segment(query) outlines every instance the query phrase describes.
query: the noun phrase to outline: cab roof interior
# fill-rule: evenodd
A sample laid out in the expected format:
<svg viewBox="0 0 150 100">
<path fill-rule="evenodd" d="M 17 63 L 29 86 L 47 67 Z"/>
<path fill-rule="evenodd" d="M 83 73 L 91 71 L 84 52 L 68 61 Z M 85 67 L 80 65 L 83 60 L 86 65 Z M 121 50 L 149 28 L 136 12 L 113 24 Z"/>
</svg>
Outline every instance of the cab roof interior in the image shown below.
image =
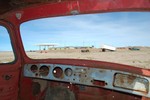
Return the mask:
<svg viewBox="0 0 150 100">
<path fill-rule="evenodd" d="M 33 5 L 47 3 L 52 3 L 64 1 L 66 0 L 0 0 L 0 15 L 15 9 L 22 8 Z M 70 1 L 72 0 L 68 0 Z"/>
<path fill-rule="evenodd" d="M 0 0 L 0 15 L 1 15 L 7 12 L 18 9 L 30 6 L 43 4 L 46 3 L 55 3 L 67 1 L 67 2 L 74 1 L 84 1 L 85 4 L 86 2 L 86 0 Z M 144 11 L 148 11 L 146 10 L 150 11 L 150 0 L 90 0 L 90 2 L 95 2 L 95 1 L 103 3 L 105 2 L 109 3 L 107 2 L 111 3 L 110 2 L 118 5 L 118 8 L 121 4 L 121 6 L 125 6 L 125 5 L 130 7 L 132 8 L 135 4 L 136 6 L 137 7 L 144 6 Z"/>
</svg>

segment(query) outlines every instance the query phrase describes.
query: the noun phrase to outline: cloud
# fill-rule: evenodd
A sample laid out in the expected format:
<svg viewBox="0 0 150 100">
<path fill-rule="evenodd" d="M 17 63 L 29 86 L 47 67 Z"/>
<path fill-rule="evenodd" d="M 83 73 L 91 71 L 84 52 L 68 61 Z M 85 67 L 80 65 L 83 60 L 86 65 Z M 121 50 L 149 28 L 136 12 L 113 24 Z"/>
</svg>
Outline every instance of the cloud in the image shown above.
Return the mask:
<svg viewBox="0 0 150 100">
<path fill-rule="evenodd" d="M 119 13 L 121 12 L 117 13 L 111 13 L 82 15 L 76 16 L 60 17 L 43 19 L 30 21 L 22 24 L 21 27 L 21 32 L 23 39 L 25 45 L 34 44 L 41 42 L 41 43 L 50 42 L 55 42 L 64 45 L 64 44 L 73 45 L 78 45 L 81 44 L 82 46 L 84 41 L 87 44 L 94 45 L 98 47 L 99 45 L 104 43 L 113 45 L 118 46 L 140 45 L 149 45 L 150 47 L 150 43 L 148 41 L 150 38 L 150 33 L 149 35 L 150 30 L 149 25 L 150 27 L 150 21 L 148 16 L 150 16 L 150 13 L 130 12 L 125 12 Z"/>
</svg>

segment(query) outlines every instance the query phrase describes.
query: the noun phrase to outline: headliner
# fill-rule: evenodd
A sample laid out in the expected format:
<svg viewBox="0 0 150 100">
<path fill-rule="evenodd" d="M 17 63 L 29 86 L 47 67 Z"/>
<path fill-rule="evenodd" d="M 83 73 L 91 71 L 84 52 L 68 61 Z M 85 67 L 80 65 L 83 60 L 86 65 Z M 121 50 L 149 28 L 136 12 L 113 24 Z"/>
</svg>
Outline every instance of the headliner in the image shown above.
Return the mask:
<svg viewBox="0 0 150 100">
<path fill-rule="evenodd" d="M 0 0 L 0 19 L 4 19 L 10 21 L 13 19 L 13 21 L 17 19 L 16 18 L 18 15 L 17 22 L 20 23 L 34 19 L 46 17 L 52 17 L 69 15 L 80 14 L 99 13 L 107 12 L 130 11 L 150 11 L 150 0 Z"/>
</svg>

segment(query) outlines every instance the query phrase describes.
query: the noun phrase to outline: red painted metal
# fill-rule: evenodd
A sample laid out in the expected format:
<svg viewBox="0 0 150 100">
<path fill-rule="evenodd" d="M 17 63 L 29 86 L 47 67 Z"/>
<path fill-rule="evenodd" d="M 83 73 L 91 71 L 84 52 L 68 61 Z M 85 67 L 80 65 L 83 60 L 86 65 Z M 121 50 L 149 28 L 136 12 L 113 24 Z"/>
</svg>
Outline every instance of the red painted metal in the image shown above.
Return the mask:
<svg viewBox="0 0 150 100">
<path fill-rule="evenodd" d="M 85 86 L 75 85 L 70 86 L 70 84 L 68 83 L 64 83 L 53 82 L 49 83 L 49 86 L 52 87 L 57 87 L 64 86 L 66 88 L 69 86 L 70 88 L 68 89 L 74 91 L 75 94 L 76 92 L 76 99 L 79 100 L 132 100 L 136 99 L 137 100 L 141 100 L 142 98 L 143 97 L 128 94 L 120 93 L 116 91 L 104 89 L 100 88 L 92 87 Z"/>
<path fill-rule="evenodd" d="M 22 22 L 38 18 L 46 17 L 50 17 L 66 15 L 71 15 L 71 11 L 76 10 L 80 13 L 78 14 L 93 13 L 109 12 L 124 11 L 150 11 L 150 1 L 148 0 L 138 0 L 138 3 L 137 0 L 101 0 L 73 0 L 75 1 L 69 0 L 71 1 L 65 1 L 56 3 L 52 3 L 40 4 L 23 8 L 18 9 L 5 14 L 2 16 L 1 17 L 6 19 L 9 20 L 16 20 L 20 23 L 22 23 Z M 17 20 L 15 16 L 18 12 L 22 14 L 22 18 L 19 20 Z"/>
<path fill-rule="evenodd" d="M 0 100 L 17 100 L 18 98 L 19 86 L 18 88 L 19 84 L 20 77 L 19 77 L 21 65 L 20 53 L 16 53 L 19 52 L 17 45 L 17 40 L 15 38 L 14 34 L 10 34 L 10 38 L 12 39 L 13 46 L 15 53 L 16 59 L 13 63 L 7 64 L 0 64 Z M 12 28 L 14 27 L 9 23 L 3 20 L 0 20 L 0 24 L 6 27 L 10 33 L 14 33 L 16 31 Z"/>
<path fill-rule="evenodd" d="M 56 2 L 52 2 L 40 3 L 36 4 L 13 9 L 4 14 L 0 15 L 0 20 L 1 18 L 0 24 L 4 25 L 5 26 L 9 29 L 14 49 L 14 50 L 16 54 L 16 61 L 12 64 L 6 64 L 0 65 L 0 100 L 18 100 L 16 99 L 25 100 L 42 100 L 45 94 L 45 90 L 38 94 L 39 95 L 34 96 L 32 91 L 33 79 L 29 78 L 25 78 L 22 71 L 21 73 L 19 72 L 23 69 L 21 68 L 24 64 L 33 63 L 54 63 L 59 64 L 78 65 L 90 67 L 102 68 L 109 69 L 120 70 L 150 77 L 150 70 L 143 69 L 125 65 L 96 61 L 83 60 L 65 59 L 55 59 L 37 60 L 33 60 L 27 57 L 24 51 L 20 35 L 20 29 L 19 31 L 20 24 L 24 22 L 29 20 L 47 17 L 63 16 L 70 15 L 72 11 L 76 11 L 80 14 L 100 13 L 107 12 L 130 11 L 150 11 L 150 0 L 66 0 L 68 1 Z M 47 86 L 60 86 L 65 87 L 69 85 L 71 90 L 75 93 L 76 97 L 77 100 L 101 100 L 99 99 L 106 100 L 121 100 L 119 99 L 126 100 L 150 100 L 150 98 L 148 98 L 132 95 L 110 90 L 98 88 L 84 86 L 84 90 L 81 89 L 79 85 L 71 85 L 67 83 L 63 83 L 48 81 L 49 85 Z M 17 19 L 16 15 L 17 13 L 21 14 L 21 18 Z M 11 76 L 10 80 L 5 80 L 6 75 L 7 76 Z M 32 0 L 27 1 L 32 2 Z"/>
</svg>

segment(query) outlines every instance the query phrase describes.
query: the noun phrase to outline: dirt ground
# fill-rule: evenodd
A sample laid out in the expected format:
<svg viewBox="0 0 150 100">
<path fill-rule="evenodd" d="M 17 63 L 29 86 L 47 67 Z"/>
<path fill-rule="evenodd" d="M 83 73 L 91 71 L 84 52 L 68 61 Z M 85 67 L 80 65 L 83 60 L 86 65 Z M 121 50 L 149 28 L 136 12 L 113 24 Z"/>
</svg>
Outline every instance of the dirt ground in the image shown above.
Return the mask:
<svg viewBox="0 0 150 100">
<path fill-rule="evenodd" d="M 141 47 L 139 51 L 133 51 L 126 49 L 118 49 L 117 51 L 113 52 L 108 52 L 110 51 L 105 52 L 101 52 L 101 50 L 99 49 L 90 49 L 90 52 L 86 52 L 82 53 L 81 50 L 56 50 L 42 51 L 42 54 L 41 51 L 29 52 L 27 52 L 27 55 L 31 58 L 35 59 L 50 58 L 71 58 L 82 59 L 95 60 L 111 62 L 124 64 L 129 65 L 136 66 L 134 67 L 139 67 L 143 68 L 150 69 L 150 47 L 143 47 L 142 49 Z M 13 61 L 14 58 L 12 53 L 8 52 L 0 52 L 0 63 L 4 63 L 8 62 Z"/>
</svg>

